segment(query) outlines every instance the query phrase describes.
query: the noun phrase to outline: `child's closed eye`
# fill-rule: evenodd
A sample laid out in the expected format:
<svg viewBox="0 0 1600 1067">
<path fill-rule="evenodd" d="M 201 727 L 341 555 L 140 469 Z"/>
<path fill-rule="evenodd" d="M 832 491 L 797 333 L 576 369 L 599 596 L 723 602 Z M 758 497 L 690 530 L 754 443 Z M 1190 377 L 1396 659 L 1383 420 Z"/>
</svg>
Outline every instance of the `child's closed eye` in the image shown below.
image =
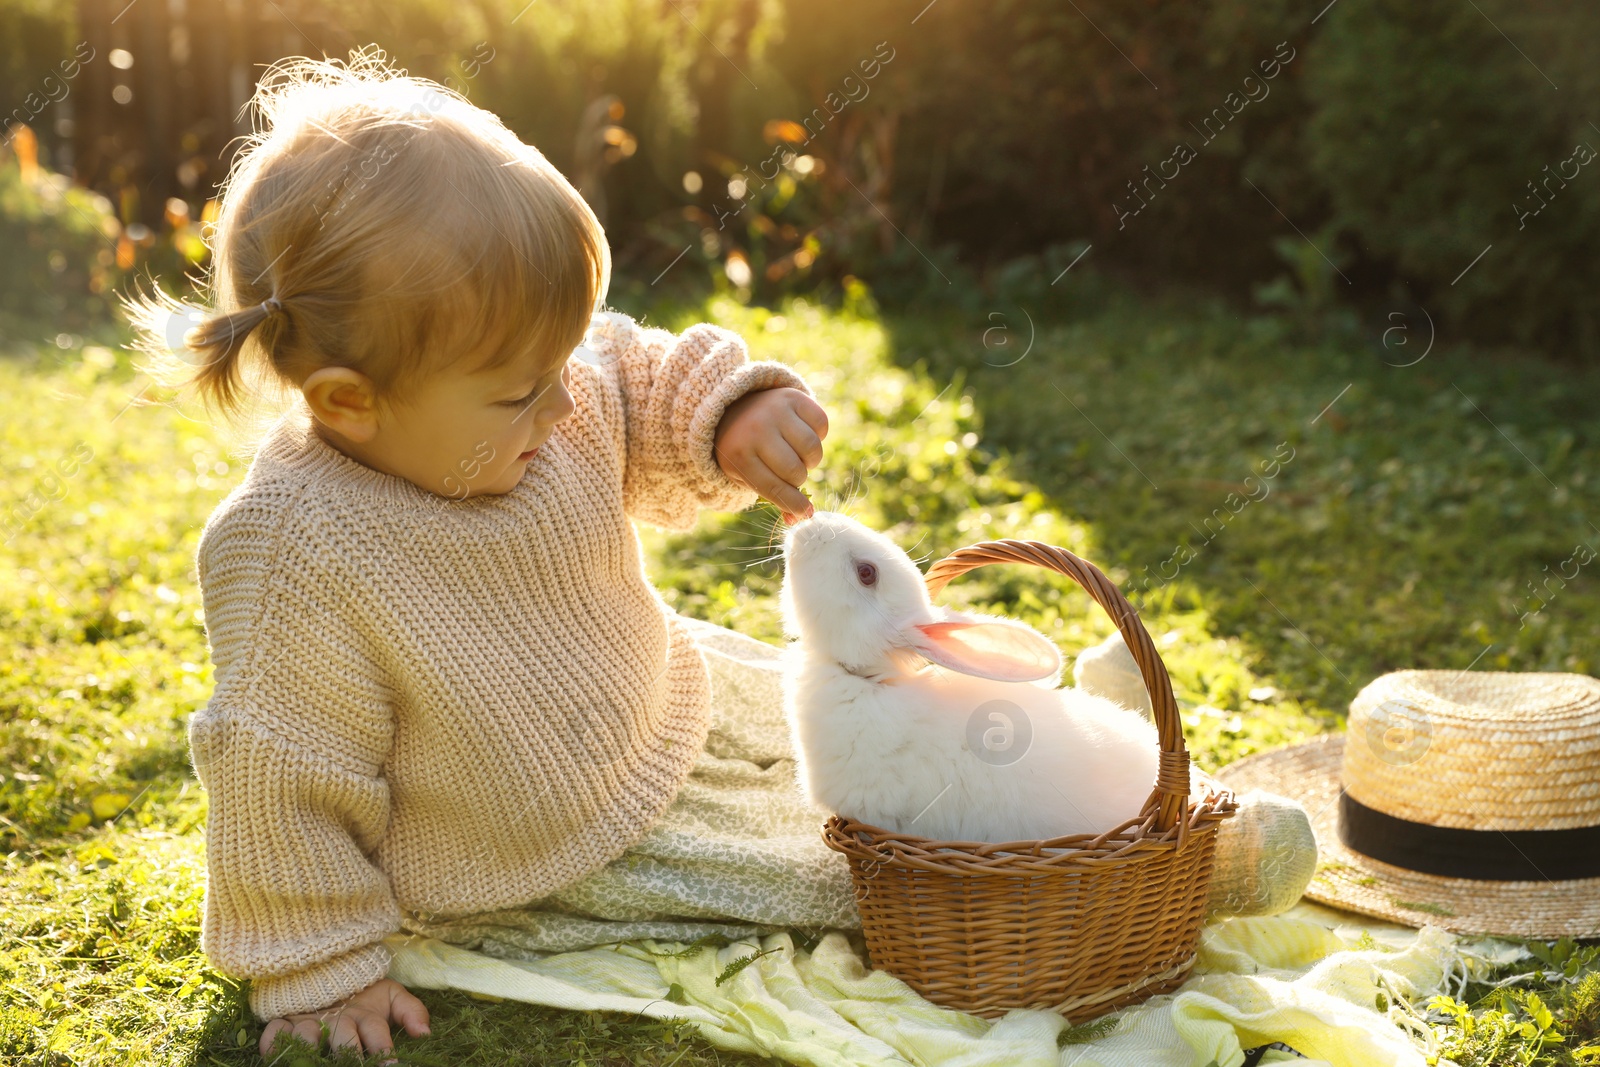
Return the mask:
<svg viewBox="0 0 1600 1067">
<path fill-rule="evenodd" d="M 537 399 L 552 387 L 548 384 L 537 384 L 529 394 L 519 398 L 496 402 L 501 406 L 514 407 L 524 407 Z M 562 381 L 566 381 L 567 363 L 564 361 L 561 367 L 553 373 Z"/>
</svg>

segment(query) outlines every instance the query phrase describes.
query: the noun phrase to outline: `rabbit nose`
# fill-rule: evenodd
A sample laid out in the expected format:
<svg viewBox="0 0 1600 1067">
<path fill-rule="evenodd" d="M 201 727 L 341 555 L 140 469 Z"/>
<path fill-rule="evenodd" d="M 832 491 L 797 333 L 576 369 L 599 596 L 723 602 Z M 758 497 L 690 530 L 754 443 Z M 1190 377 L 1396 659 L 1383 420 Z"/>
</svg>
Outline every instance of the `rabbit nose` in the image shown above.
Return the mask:
<svg viewBox="0 0 1600 1067">
<path fill-rule="evenodd" d="M 791 538 L 798 541 L 813 542 L 834 540 L 838 534 L 837 528 L 824 522 L 819 522 L 814 518 L 800 521 L 790 528 Z"/>
<path fill-rule="evenodd" d="M 816 530 L 828 526 L 831 513 L 819 510 L 815 510 L 810 516 L 800 518 L 788 528 L 789 533 L 793 535 Z"/>
<path fill-rule="evenodd" d="M 824 541 L 832 541 L 836 535 L 836 531 L 814 517 L 801 520 L 788 528 L 785 540 L 785 553 L 797 557 L 800 553 L 809 551 L 810 547 Z"/>
</svg>

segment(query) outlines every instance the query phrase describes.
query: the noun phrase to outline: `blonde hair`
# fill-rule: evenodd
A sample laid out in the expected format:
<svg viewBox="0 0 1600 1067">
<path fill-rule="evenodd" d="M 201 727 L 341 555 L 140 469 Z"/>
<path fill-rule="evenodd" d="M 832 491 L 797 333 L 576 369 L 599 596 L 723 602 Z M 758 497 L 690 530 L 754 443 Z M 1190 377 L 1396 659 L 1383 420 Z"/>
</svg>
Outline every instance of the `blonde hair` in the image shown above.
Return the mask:
<svg viewBox="0 0 1600 1067">
<path fill-rule="evenodd" d="M 531 351 L 552 362 L 579 345 L 610 284 L 611 260 L 603 228 L 584 199 L 538 150 L 521 142 L 493 115 L 435 82 L 388 68 L 380 48 L 352 52 L 350 63 L 297 57 L 274 64 L 263 76 L 251 101 L 258 120 L 224 183 L 211 243 L 208 309 L 195 308 L 160 291 L 122 301 L 140 337 L 134 347 L 155 357 L 151 376 L 200 394 L 207 405 L 233 419 L 253 392 L 287 392 L 321 366 L 347 366 L 367 376 L 384 403 L 403 404 L 418 384 L 439 370 L 489 371 Z"/>
</svg>

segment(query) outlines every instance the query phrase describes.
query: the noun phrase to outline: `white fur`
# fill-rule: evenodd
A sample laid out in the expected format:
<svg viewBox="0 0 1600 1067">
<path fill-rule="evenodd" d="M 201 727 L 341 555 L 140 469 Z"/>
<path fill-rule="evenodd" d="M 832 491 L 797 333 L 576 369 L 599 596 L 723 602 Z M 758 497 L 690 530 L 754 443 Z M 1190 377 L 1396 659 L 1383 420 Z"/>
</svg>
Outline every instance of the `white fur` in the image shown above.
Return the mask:
<svg viewBox="0 0 1600 1067">
<path fill-rule="evenodd" d="M 1074 684 L 1079 690 L 1103 697 L 1121 706 L 1140 713 L 1147 720 L 1153 719 L 1153 706 L 1140 670 L 1120 631 L 1114 631 L 1104 641 L 1083 651 L 1075 662 L 1073 672 Z"/>
<path fill-rule="evenodd" d="M 811 803 L 886 829 L 942 840 L 1004 842 L 1103 832 L 1137 816 L 1154 787 L 1158 760 L 1157 731 L 1136 713 L 1079 690 L 1053 688 L 1060 676 L 1060 656 L 1053 643 L 1022 623 L 993 616 L 952 612 L 932 606 L 920 570 L 893 542 L 844 515 L 822 511 L 787 530 L 781 607 L 790 638 L 785 705 L 795 742 L 800 783 Z M 968 742 L 970 721 L 1003 742 L 1006 719 L 990 719 L 982 706 L 997 699 L 1016 705 L 999 709 L 1013 722 L 1012 745 L 1024 717 L 1033 739 L 1020 758 L 1005 765 L 976 757 Z M 864 561 L 877 567 L 876 584 L 863 586 L 856 566 Z M 999 749 L 1001 759 L 1017 750 Z"/>
</svg>

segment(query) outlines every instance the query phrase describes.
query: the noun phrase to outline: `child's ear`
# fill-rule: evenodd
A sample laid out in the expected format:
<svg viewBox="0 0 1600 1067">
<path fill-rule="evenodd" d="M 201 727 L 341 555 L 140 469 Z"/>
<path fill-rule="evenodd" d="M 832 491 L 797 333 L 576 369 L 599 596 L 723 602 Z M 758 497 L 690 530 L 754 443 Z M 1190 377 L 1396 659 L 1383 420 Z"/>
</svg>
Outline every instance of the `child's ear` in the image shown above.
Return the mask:
<svg viewBox="0 0 1600 1067">
<path fill-rule="evenodd" d="M 372 381 L 358 371 L 344 367 L 324 367 L 310 374 L 300 388 L 308 406 L 318 420 L 344 437 L 357 442 L 366 442 L 376 435 L 378 428 L 376 397 Z"/>
</svg>

